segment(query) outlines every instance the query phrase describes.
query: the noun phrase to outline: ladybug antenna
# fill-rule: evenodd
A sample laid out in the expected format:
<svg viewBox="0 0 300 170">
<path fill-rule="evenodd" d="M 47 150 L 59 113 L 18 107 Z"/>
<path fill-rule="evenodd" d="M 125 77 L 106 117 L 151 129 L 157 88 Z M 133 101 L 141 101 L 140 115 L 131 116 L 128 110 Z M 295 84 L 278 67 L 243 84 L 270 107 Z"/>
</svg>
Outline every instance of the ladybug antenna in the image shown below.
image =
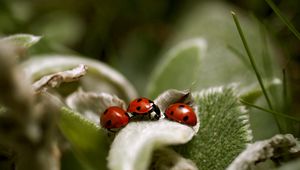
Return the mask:
<svg viewBox="0 0 300 170">
<path fill-rule="evenodd" d="M 199 79 L 197 79 L 193 81 L 188 89 L 189 89 L 190 93 L 192 91 L 195 91 L 196 87 L 197 89 L 196 85 L 198 85 Z"/>
</svg>

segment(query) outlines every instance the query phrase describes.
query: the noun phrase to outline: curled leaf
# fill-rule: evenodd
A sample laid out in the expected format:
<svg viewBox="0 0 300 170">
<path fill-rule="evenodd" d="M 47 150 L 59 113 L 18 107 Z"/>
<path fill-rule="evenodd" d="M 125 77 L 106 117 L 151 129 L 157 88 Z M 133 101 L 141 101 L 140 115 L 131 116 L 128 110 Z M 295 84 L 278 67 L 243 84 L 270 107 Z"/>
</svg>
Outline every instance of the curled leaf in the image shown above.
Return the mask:
<svg viewBox="0 0 300 170">
<path fill-rule="evenodd" d="M 126 110 L 126 106 L 125 102 L 117 97 L 118 96 L 107 94 L 109 93 L 102 93 L 84 92 L 83 90 L 79 89 L 78 91 L 74 93 L 67 97 L 66 102 L 67 105 L 74 110 L 82 114 L 87 118 L 92 121 L 98 124 L 99 124 L 99 118 L 100 114 L 104 112 L 104 110 L 111 106 L 118 106 Z"/>
<path fill-rule="evenodd" d="M 164 113 L 167 107 L 174 103 L 181 102 L 181 103 L 185 103 L 192 106 L 193 109 L 196 114 L 197 120 L 198 120 L 196 125 L 192 127 L 195 131 L 197 134 L 200 124 L 198 109 L 197 105 L 195 105 L 193 104 L 193 100 L 189 91 L 181 91 L 174 89 L 169 89 L 171 90 L 167 90 L 158 96 L 154 101 L 156 105 L 160 108 L 161 112 L 163 112 Z M 165 117 L 163 113 L 161 116 L 161 120 L 162 119 Z"/>
<path fill-rule="evenodd" d="M 34 83 L 33 85 L 33 89 L 37 92 L 39 92 L 50 87 L 52 88 L 57 87 L 62 83 L 65 82 L 71 82 L 79 80 L 79 79 L 87 73 L 87 69 L 88 69 L 86 65 L 80 64 L 80 65 L 75 68 L 74 68 L 71 70 L 64 71 L 55 73 L 50 75 L 47 75 L 43 77 L 39 80 Z"/>
<path fill-rule="evenodd" d="M 156 150 L 155 149 L 153 156 L 151 165 L 150 169 L 161 170 L 198 170 L 197 166 L 190 160 L 184 158 L 173 150 L 166 148 L 160 148 Z"/>
<path fill-rule="evenodd" d="M 108 161 L 108 165 L 111 170 L 145 170 L 149 165 L 151 158 L 152 152 L 156 149 L 163 146 L 170 145 L 182 144 L 187 142 L 195 135 L 195 131 L 191 127 L 174 122 L 169 121 L 164 119 L 160 119 L 160 120 L 152 122 L 147 121 L 135 122 L 130 123 L 123 129 L 117 134 L 112 144 L 109 152 Z"/>
<path fill-rule="evenodd" d="M 196 134 L 200 124 L 198 123 L 193 127 L 188 126 L 175 122 L 170 121 L 162 118 L 160 120 L 152 122 L 147 121 L 137 122 L 133 122 L 129 123 L 126 127 L 119 132 L 115 138 L 112 144 L 108 159 L 109 161 L 109 167 L 113 170 L 117 169 L 130 170 L 141 170 L 146 169 L 149 165 L 152 153 L 156 149 L 162 146 L 171 145 L 182 144 L 187 142 Z M 186 91 L 180 91 L 172 89 L 166 91 L 160 95 L 154 101 L 160 108 L 162 112 L 171 104 L 176 102 L 180 102 L 191 103 L 192 99 L 190 93 Z M 186 161 L 186 160 L 182 162 L 175 166 L 182 167 Z M 194 109 L 197 114 L 198 112 L 197 108 L 195 105 Z M 126 154 L 126 157 L 122 156 Z"/>
<path fill-rule="evenodd" d="M 257 163 L 265 161 L 272 158 L 286 157 L 287 155 L 292 153 L 299 152 L 300 150 L 300 146 L 298 141 L 291 134 L 281 135 L 282 134 L 274 136 L 270 139 L 262 141 L 259 141 L 249 145 L 230 165 L 227 169 L 228 170 L 247 170 L 253 168 Z"/>
<path fill-rule="evenodd" d="M 156 105 L 160 108 L 161 111 L 163 111 L 170 105 L 174 103 L 179 102 L 190 103 L 192 99 L 189 91 L 181 91 L 173 89 L 169 89 L 171 90 L 168 90 L 159 95 L 154 101 Z"/>
<path fill-rule="evenodd" d="M 27 34 L 15 34 L 17 35 L 13 35 L 0 39 L 0 42 L 7 43 L 12 43 L 12 44 L 26 48 L 28 48 L 37 43 L 41 38 L 42 37 L 38 36 Z"/>
<path fill-rule="evenodd" d="M 84 91 L 102 92 L 106 92 L 111 94 L 115 94 L 125 100 L 128 101 L 137 96 L 137 93 L 134 87 L 128 81 L 128 80 L 115 70 L 107 65 L 99 61 L 94 60 L 81 57 L 61 55 L 44 55 L 42 56 L 36 56 L 31 58 L 23 63 L 22 62 L 22 66 L 27 76 L 29 77 L 34 81 L 44 76 L 76 67 L 80 64 L 86 65 L 89 69 L 87 73 L 78 83 Z"/>
</svg>

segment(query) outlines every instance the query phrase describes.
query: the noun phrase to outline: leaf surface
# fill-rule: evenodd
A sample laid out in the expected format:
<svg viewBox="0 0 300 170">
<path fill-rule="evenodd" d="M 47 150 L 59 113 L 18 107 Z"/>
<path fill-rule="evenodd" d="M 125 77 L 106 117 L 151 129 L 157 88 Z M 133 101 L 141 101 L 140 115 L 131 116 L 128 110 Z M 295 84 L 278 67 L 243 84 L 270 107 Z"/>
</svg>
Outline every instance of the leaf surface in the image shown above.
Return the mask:
<svg viewBox="0 0 300 170">
<path fill-rule="evenodd" d="M 243 151 L 248 143 L 253 139 L 249 125 L 249 117 L 243 106 L 238 102 L 238 98 L 234 91 L 234 89 L 225 87 L 221 87 L 217 88 L 212 88 L 199 92 L 193 93 L 195 104 L 198 106 L 200 122 L 201 125 L 197 134 L 190 142 L 184 145 L 174 148 L 186 158 L 190 159 L 196 163 L 199 169 L 205 170 L 216 169 L 225 169 L 234 159 L 239 153 Z"/>
<path fill-rule="evenodd" d="M 22 47 L 28 48 L 32 46 L 38 42 L 41 38 L 42 37 L 38 36 L 27 34 L 17 34 L 13 35 L 0 39 L 0 42 L 6 43 L 5 42 L 11 43 Z"/>
<path fill-rule="evenodd" d="M 190 39 L 192 40 L 187 40 L 181 43 L 174 47 L 164 56 L 163 61 L 159 62 L 159 63 L 152 76 L 151 80 L 149 81 L 148 92 L 148 96 L 155 97 L 163 91 L 172 88 L 178 89 L 180 90 L 189 89 L 197 79 L 200 66 L 200 60 L 203 56 L 206 48 L 206 43 L 204 39 Z"/>
<path fill-rule="evenodd" d="M 64 135 L 70 143 L 75 154 L 79 159 L 85 167 L 86 169 L 91 170 L 107 169 L 106 167 L 107 163 L 106 158 L 108 152 L 109 144 L 107 135 L 105 131 L 101 130 L 99 126 L 88 120 L 80 114 L 66 108 L 61 109 L 61 117 L 59 123 L 60 129 Z"/>
</svg>

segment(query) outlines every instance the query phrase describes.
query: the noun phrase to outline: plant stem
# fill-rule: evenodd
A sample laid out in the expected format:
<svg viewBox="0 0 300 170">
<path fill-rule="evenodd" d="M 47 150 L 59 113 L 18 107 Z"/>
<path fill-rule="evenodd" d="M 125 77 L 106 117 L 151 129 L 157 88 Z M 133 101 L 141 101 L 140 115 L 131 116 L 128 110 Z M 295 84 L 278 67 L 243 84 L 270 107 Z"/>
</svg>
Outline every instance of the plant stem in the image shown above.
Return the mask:
<svg viewBox="0 0 300 170">
<path fill-rule="evenodd" d="M 260 110 L 276 115 L 292 120 L 299 122 L 300 122 L 300 119 L 296 118 L 297 117 L 290 116 L 286 114 L 280 113 L 272 110 L 266 109 L 262 107 L 252 104 L 241 99 L 240 98 L 240 102 L 246 105 L 250 106 L 259 110 Z"/>
<path fill-rule="evenodd" d="M 284 69 L 282 70 L 283 78 L 283 95 L 285 103 L 285 106 L 287 106 L 288 97 L 287 86 L 286 74 L 286 70 Z"/>
<path fill-rule="evenodd" d="M 273 67 L 272 63 L 268 47 L 268 42 L 266 30 L 262 23 L 260 22 L 258 22 L 258 23 L 260 27 L 260 32 L 262 40 L 263 47 L 262 48 L 262 59 L 264 60 L 262 60 L 264 68 L 264 71 L 266 75 L 268 78 L 272 78 L 273 76 L 273 74 L 272 69 L 273 71 L 272 65 Z"/>
<path fill-rule="evenodd" d="M 272 9 L 281 20 L 289 29 L 300 41 L 300 34 L 290 21 L 284 16 L 283 15 L 279 9 L 273 2 L 272 0 L 265 0 Z"/>
<path fill-rule="evenodd" d="M 245 49 L 249 58 L 250 62 L 258 80 L 263 92 L 269 107 L 272 111 L 273 108 L 269 97 L 267 93 L 261 77 L 260 73 L 259 73 L 255 63 L 251 52 L 249 48 L 243 32 L 241 28 L 240 24 L 237 18 L 235 13 L 233 12 L 231 12 L 235 23 L 240 36 L 243 43 Z"/>
<path fill-rule="evenodd" d="M 232 11 L 231 13 L 236 26 L 243 44 L 248 56 L 253 69 L 255 73 L 261 88 L 267 102 L 270 109 L 271 110 L 273 110 L 273 105 L 272 107 L 271 101 L 268 95 L 264 85 L 263 82 L 262 78 L 258 70 L 254 61 L 254 59 L 251 52 L 249 48 L 243 32 L 237 17 L 235 13 Z M 276 116 L 274 117 L 280 133 L 283 132 L 283 131 L 280 125 L 278 118 Z"/>
</svg>

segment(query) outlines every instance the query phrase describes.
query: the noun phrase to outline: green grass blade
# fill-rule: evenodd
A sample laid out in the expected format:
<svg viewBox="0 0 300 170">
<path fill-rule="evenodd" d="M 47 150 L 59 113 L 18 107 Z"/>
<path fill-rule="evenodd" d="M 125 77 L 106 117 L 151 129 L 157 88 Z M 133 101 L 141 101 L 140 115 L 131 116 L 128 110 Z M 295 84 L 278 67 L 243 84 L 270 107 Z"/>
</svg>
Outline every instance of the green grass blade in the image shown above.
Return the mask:
<svg viewBox="0 0 300 170">
<path fill-rule="evenodd" d="M 270 109 L 273 109 L 271 102 L 264 85 L 260 73 L 259 73 L 254 60 L 251 52 L 249 48 L 243 32 L 237 17 L 235 13 L 233 12 L 231 12 L 235 23 L 241 39 L 245 48 L 246 51 L 249 58 L 254 71 L 261 87 L 265 97 Z"/>
<path fill-rule="evenodd" d="M 262 80 L 261 74 L 259 73 L 254 60 L 252 54 L 248 45 L 241 27 L 238 19 L 235 13 L 232 11 L 231 13 L 237 29 L 244 46 L 244 47 L 246 51 L 253 69 L 255 73 L 259 83 L 262 89 L 262 91 L 264 95 L 270 109 L 271 110 L 273 110 L 273 105 L 272 107 L 271 101 L 266 90 Z M 279 131 L 282 132 L 282 129 L 279 123 L 279 121 L 277 117 L 276 116 L 274 117 L 278 127 Z"/>
<path fill-rule="evenodd" d="M 289 29 L 300 41 L 300 34 L 290 21 L 286 18 L 273 2 L 272 0 L 265 0 L 272 9 L 281 20 Z"/>
<path fill-rule="evenodd" d="M 262 60 L 264 69 L 264 72 L 265 76 L 269 77 L 273 77 L 273 71 L 274 69 L 272 64 L 270 64 L 272 59 L 270 55 L 270 53 L 268 43 L 267 31 L 263 24 L 257 20 L 259 25 L 260 33 L 262 41 L 262 50 L 261 52 L 262 56 Z"/>
<path fill-rule="evenodd" d="M 283 93 L 284 101 L 286 101 L 287 103 L 288 98 L 287 87 L 286 72 L 286 70 L 284 69 L 282 70 L 283 78 Z"/>
<path fill-rule="evenodd" d="M 296 118 L 297 117 L 289 116 L 289 115 L 277 112 L 267 109 L 261 107 L 250 103 L 240 99 L 240 102 L 248 106 L 255 108 L 259 110 L 261 110 L 265 112 L 270 113 L 274 115 L 280 116 L 285 118 L 299 122 L 300 122 L 300 119 Z"/>
</svg>

